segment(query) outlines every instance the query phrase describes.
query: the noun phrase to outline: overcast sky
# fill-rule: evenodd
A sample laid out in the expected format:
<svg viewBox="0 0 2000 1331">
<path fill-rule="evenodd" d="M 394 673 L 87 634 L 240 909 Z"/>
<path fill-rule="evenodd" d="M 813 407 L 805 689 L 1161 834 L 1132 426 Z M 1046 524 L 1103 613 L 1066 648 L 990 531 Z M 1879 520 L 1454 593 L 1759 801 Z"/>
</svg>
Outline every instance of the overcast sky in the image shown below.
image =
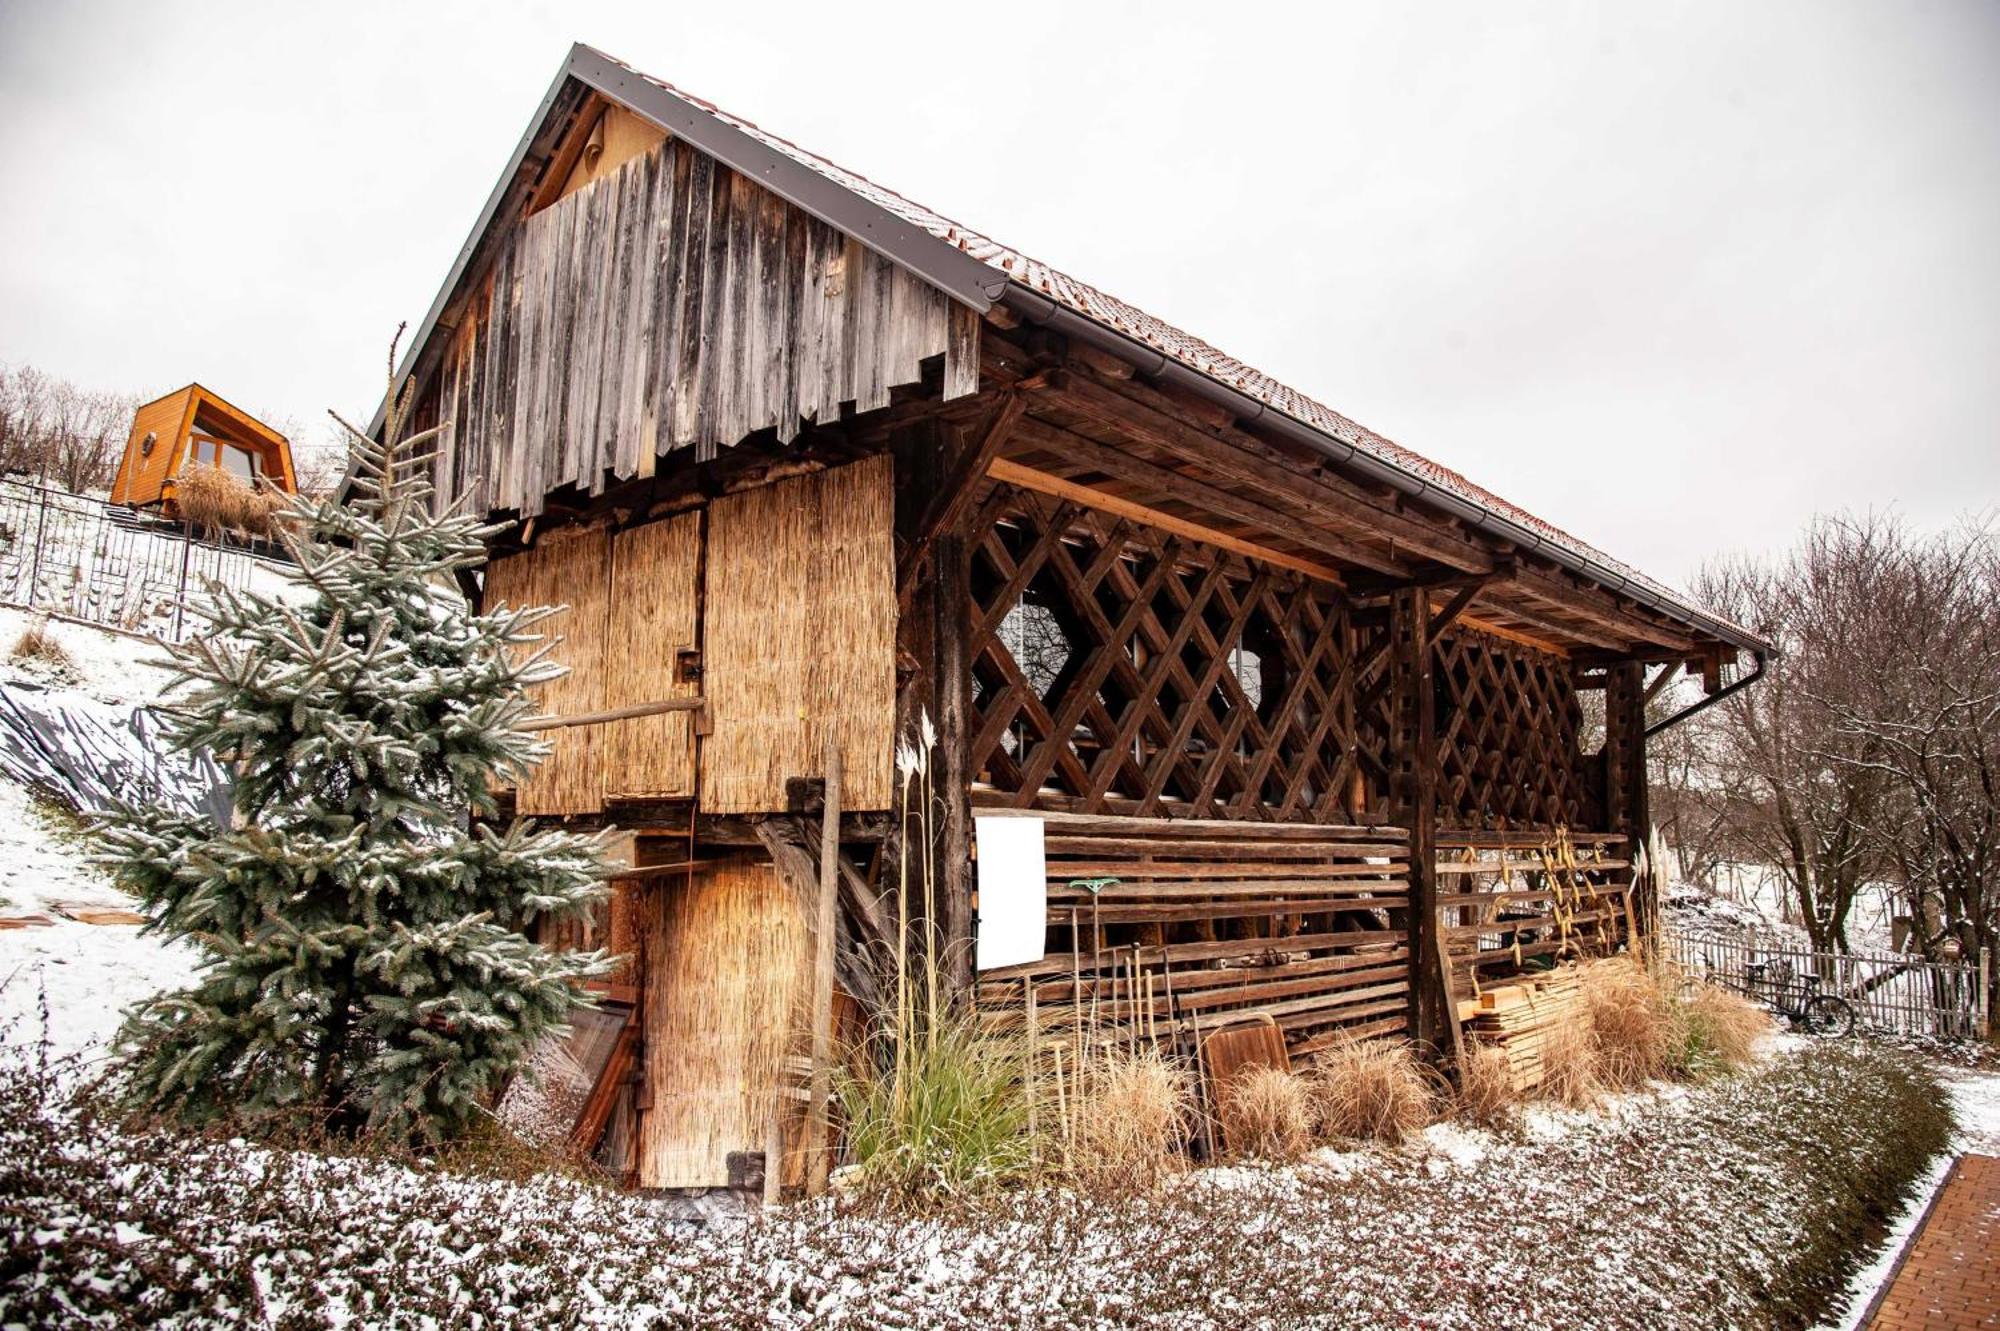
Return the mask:
<svg viewBox="0 0 2000 1331">
<path fill-rule="evenodd" d="M 196 378 L 247 408 L 316 424 L 328 405 L 365 416 L 378 398 L 385 343 L 399 320 L 419 321 L 571 41 L 584 40 L 1157 313 L 1658 576 L 1681 582 L 1714 550 L 1780 545 L 1815 510 L 1892 506 L 1926 526 L 2000 504 L 2000 3 L 1453 4 L 938 6 L 730 4 L 192 4 L 0 0 L 0 358 L 104 388 L 157 394 Z"/>
</svg>

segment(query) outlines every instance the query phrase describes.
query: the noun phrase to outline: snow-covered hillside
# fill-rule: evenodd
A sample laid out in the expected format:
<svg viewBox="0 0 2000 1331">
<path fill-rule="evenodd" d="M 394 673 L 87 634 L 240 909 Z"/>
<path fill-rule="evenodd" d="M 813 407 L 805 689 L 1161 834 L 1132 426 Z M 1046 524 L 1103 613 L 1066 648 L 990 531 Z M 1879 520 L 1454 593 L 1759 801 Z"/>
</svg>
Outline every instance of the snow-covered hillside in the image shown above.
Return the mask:
<svg viewBox="0 0 2000 1331">
<path fill-rule="evenodd" d="M 78 914 L 104 910 L 130 914 L 133 904 L 91 864 L 78 820 L 39 800 L 13 781 L 0 779 L 0 920 L 46 920 L 0 928 L 0 1025 L 12 1024 L 8 1039 L 40 1037 L 40 1011 L 46 1002 L 49 1040 L 58 1052 L 86 1051 L 94 1061 L 116 1031 L 124 1007 L 161 989 L 179 986 L 191 975 L 196 959 L 192 949 L 159 939 L 128 923 L 87 924 Z M 160 648 L 152 641 L 0 607 L 0 681 L 43 687 L 73 705 L 114 715 L 160 693 L 169 682 Z M 13 660 L 7 654 L 23 633 L 38 626 L 60 645 L 67 661 Z"/>
</svg>

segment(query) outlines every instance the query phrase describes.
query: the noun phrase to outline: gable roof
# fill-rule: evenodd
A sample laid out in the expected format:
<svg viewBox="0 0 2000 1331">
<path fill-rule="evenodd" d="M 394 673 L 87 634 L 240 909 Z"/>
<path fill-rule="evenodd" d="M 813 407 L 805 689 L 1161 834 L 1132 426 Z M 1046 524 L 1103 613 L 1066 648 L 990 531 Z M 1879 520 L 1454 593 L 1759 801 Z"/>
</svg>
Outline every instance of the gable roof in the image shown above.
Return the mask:
<svg viewBox="0 0 2000 1331">
<path fill-rule="evenodd" d="M 1761 653 L 1770 647 L 1747 629 L 1700 609 L 1688 598 L 1444 466 L 1390 440 L 1157 316 L 1015 250 L 676 87 L 580 43 L 574 45 L 411 345 L 402 371 L 407 374 L 456 289 L 559 96 L 571 79 L 630 109 L 980 312 L 1003 303 L 1035 323 L 1055 322 L 1138 362 L 1147 373 L 1168 374 L 1221 401 L 1242 419 L 1259 422 L 1560 565 L 1732 645 Z"/>
</svg>

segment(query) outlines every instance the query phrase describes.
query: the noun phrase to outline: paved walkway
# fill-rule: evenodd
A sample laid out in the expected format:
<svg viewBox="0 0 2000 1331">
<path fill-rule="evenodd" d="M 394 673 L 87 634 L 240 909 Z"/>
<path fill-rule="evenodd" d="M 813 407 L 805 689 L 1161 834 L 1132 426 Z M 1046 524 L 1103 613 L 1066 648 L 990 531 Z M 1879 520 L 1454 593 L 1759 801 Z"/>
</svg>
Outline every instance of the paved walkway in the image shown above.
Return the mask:
<svg viewBox="0 0 2000 1331">
<path fill-rule="evenodd" d="M 1927 1328 L 1955 1331 L 1964 1328 L 2000 1328 L 2000 1156 L 1969 1154 L 1955 1162 L 1871 1309 L 1865 1324 L 1869 1331 L 1900 1331 Z"/>
</svg>

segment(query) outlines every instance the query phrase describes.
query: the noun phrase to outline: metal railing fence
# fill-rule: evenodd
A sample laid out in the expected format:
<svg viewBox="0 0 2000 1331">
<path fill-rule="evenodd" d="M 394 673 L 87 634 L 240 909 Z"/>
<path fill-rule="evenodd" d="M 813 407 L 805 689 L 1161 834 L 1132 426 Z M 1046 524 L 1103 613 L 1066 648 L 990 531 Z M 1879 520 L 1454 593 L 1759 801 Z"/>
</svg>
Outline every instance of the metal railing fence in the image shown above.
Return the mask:
<svg viewBox="0 0 2000 1331">
<path fill-rule="evenodd" d="M 1772 964 L 1778 973 L 1819 976 L 1820 991 L 1846 999 L 1855 1009 L 1858 1027 L 1871 1032 L 1959 1039 L 1985 1036 L 1990 1030 L 1988 958 L 1983 954 L 1972 961 L 1939 962 L 1904 953 L 1825 953 L 1790 947 L 1747 931 L 1741 939 L 1721 936 L 1685 937 L 1669 931 L 1665 939 L 1667 955 L 1687 973 L 1743 992 L 1750 988 L 1747 967 L 1754 962 Z"/>
<path fill-rule="evenodd" d="M 0 478 L 0 602 L 60 614 L 175 641 L 197 628 L 204 589 L 212 582 L 240 588 L 248 585 L 257 561 L 253 553 L 238 546 L 207 538 L 122 506 L 23 480 Z"/>
</svg>

